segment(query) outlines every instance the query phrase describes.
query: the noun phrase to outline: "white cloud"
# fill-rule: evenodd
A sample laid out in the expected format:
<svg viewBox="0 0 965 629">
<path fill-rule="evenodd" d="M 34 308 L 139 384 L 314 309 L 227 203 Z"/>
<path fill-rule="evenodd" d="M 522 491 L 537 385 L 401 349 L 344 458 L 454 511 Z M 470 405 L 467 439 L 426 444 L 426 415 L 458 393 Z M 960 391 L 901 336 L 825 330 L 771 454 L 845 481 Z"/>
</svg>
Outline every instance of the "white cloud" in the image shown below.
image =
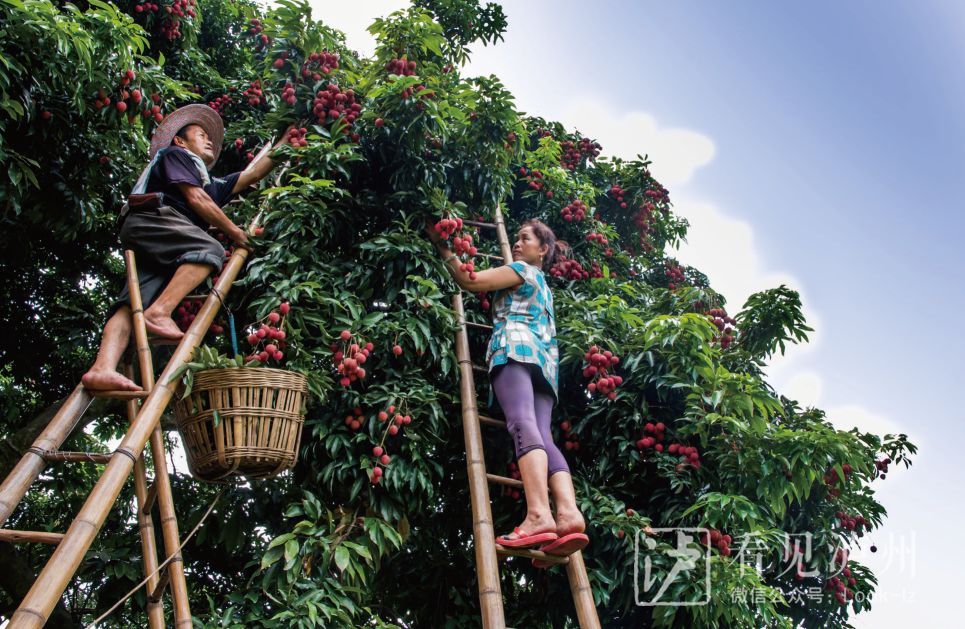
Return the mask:
<svg viewBox="0 0 965 629">
<path fill-rule="evenodd" d="M 392 12 L 411 6 L 409 2 L 397 0 L 363 0 L 345 4 L 322 0 L 311 0 L 313 18 L 341 31 L 346 35 L 346 44 L 364 56 L 371 56 L 375 48 L 375 38 L 366 31 L 376 18 L 388 16 Z"/>
<path fill-rule="evenodd" d="M 641 111 L 617 111 L 600 102 L 587 100 L 569 104 L 555 117 L 569 129 L 576 129 L 600 142 L 603 154 L 632 160 L 639 154 L 647 154 L 652 161 L 651 171 L 662 184 L 670 188 L 689 182 L 695 171 L 712 160 L 716 151 L 713 141 L 705 135 L 690 129 L 661 127 L 651 114 Z"/>
<path fill-rule="evenodd" d="M 769 378 L 770 383 L 777 387 L 780 394 L 798 402 L 803 407 L 819 407 L 823 388 L 823 378 L 815 372 L 804 370 L 802 371 L 794 371 L 780 383 L 775 382 L 773 377 Z"/>
<path fill-rule="evenodd" d="M 824 409 L 828 420 L 837 428 L 846 431 L 856 427 L 859 431 L 872 433 L 881 436 L 888 434 L 908 433 L 908 429 L 902 427 L 892 419 L 881 414 L 873 412 L 859 405 L 851 404 Z M 911 439 L 919 446 L 920 439 Z"/>
</svg>

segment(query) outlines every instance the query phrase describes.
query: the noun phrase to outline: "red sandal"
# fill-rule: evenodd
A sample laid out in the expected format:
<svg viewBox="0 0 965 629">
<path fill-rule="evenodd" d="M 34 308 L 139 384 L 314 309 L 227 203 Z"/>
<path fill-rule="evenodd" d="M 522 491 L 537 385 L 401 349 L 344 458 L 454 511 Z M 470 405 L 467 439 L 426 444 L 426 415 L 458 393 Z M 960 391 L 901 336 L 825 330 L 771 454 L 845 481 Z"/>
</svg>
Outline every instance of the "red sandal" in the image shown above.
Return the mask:
<svg viewBox="0 0 965 629">
<path fill-rule="evenodd" d="M 559 537 L 554 541 L 544 545 L 539 548 L 540 551 L 550 555 L 559 556 L 568 556 L 586 547 L 589 542 L 588 536 L 582 533 L 573 533 Z M 534 567 L 539 568 L 545 568 L 555 564 L 544 560 L 534 559 L 532 561 Z"/>
<path fill-rule="evenodd" d="M 495 543 L 508 548 L 525 548 L 554 541 L 558 539 L 558 535 L 554 532 L 547 532 L 528 535 L 517 526 L 512 532 L 517 536 L 514 540 L 503 536 L 496 537 Z"/>
</svg>

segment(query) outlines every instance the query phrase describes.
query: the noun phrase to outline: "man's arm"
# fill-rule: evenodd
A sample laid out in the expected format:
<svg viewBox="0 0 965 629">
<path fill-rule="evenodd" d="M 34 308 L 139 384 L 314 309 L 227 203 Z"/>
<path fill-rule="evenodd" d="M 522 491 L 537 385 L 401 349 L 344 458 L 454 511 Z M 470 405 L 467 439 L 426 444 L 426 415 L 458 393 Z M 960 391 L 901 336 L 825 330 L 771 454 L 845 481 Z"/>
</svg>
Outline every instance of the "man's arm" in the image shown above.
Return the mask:
<svg viewBox="0 0 965 629">
<path fill-rule="evenodd" d="M 222 210 L 201 187 L 179 182 L 178 186 L 190 209 L 207 222 L 223 231 L 230 239 L 239 244 L 247 244 L 247 235 L 245 231 L 236 225 L 226 216 Z"/>
<path fill-rule="evenodd" d="M 274 150 L 276 148 L 287 141 L 291 127 L 283 133 L 283 134 L 273 147 L 259 158 L 250 163 L 241 173 L 236 182 L 231 192 L 233 194 L 237 194 L 259 181 L 269 174 L 276 164 L 270 157 Z"/>
</svg>

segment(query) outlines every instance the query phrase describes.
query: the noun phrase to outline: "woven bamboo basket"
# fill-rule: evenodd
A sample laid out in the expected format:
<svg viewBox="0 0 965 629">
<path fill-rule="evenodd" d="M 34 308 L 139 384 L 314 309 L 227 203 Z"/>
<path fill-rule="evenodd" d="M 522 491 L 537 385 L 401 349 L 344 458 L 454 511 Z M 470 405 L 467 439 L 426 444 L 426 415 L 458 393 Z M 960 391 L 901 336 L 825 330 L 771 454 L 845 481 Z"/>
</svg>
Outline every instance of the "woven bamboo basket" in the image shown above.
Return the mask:
<svg viewBox="0 0 965 629">
<path fill-rule="evenodd" d="M 299 448 L 307 387 L 305 375 L 273 368 L 221 368 L 195 372 L 191 393 L 174 404 L 176 423 L 186 450 L 189 468 L 196 478 L 207 481 L 228 481 L 238 477 L 259 478 L 274 476 L 294 466 Z"/>
</svg>

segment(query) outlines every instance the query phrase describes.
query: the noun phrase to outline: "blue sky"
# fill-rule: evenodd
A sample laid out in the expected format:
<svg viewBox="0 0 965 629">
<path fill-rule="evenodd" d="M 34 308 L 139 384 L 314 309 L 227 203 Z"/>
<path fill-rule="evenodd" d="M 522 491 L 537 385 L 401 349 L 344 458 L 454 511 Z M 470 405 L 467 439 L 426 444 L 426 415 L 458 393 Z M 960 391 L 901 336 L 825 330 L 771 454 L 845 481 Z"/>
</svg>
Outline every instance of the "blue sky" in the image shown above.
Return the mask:
<svg viewBox="0 0 965 629">
<path fill-rule="evenodd" d="M 965 313 L 965 255 L 959 242 L 965 224 L 959 187 L 965 167 L 965 91 L 965 6 L 949 1 L 894 2 L 813 0 L 807 3 L 695 0 L 600 2 L 514 0 L 502 2 L 510 23 L 505 43 L 475 52 L 469 73 L 496 73 L 514 93 L 520 109 L 563 122 L 599 139 L 610 154 L 649 153 L 679 212 L 693 223 L 680 258 L 706 272 L 736 313 L 749 293 L 784 282 L 800 292 L 815 333 L 813 342 L 772 363 L 770 381 L 786 394 L 824 409 L 838 426 L 909 433 L 922 448 L 912 470 L 895 470 L 879 486 L 879 498 L 891 514 L 873 537 L 881 551 L 853 555 L 875 568 L 881 582 L 875 609 L 854 619 L 857 627 L 895 627 L 924 622 L 946 627 L 955 613 L 962 552 L 956 527 L 964 514 L 960 445 L 965 437 L 959 391 L 965 380 L 961 359 L 965 346 L 960 321 Z M 407 4 L 385 0 L 366 0 L 343 9 L 319 1 L 316 15 L 346 32 L 350 45 L 364 51 L 373 47 L 364 30 L 371 19 Z"/>
</svg>

